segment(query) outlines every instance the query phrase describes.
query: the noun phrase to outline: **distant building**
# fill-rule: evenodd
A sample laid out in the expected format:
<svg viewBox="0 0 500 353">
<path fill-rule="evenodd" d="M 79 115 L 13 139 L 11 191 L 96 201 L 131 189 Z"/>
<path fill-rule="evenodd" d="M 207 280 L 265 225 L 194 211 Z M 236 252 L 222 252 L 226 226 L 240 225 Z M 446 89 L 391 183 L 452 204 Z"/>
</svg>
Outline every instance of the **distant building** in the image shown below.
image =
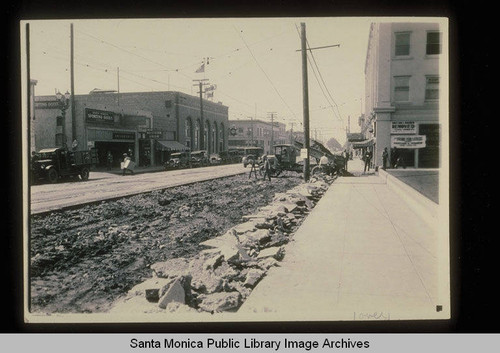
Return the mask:
<svg viewBox="0 0 500 353">
<path fill-rule="evenodd" d="M 130 152 L 139 165 L 159 165 L 168 159 L 170 152 L 184 150 L 206 150 L 210 153 L 216 153 L 227 150 L 228 124 L 228 107 L 219 103 L 203 100 L 203 118 L 200 111 L 200 98 L 175 91 L 156 92 L 118 93 L 109 91 L 94 90 L 88 95 L 77 95 L 73 98 L 75 103 L 75 118 L 71 117 L 71 99 L 67 100 L 68 106 L 57 100 L 55 96 L 41 96 L 35 97 L 36 122 L 33 127 L 36 137 L 35 147 L 37 151 L 43 148 L 64 145 L 71 146 L 75 139 L 78 144 L 78 149 L 96 149 L 101 164 L 105 164 L 107 152 L 111 152 L 117 166 L 123 153 Z M 73 120 L 75 125 L 73 130 Z"/>
<path fill-rule="evenodd" d="M 286 131 L 286 126 L 284 123 L 274 122 L 272 126 L 271 123 L 255 119 L 247 119 L 243 120 L 229 120 L 228 147 L 257 146 L 263 148 L 265 153 L 270 153 L 272 150 L 272 145 L 290 143 L 290 136 Z"/>
<path fill-rule="evenodd" d="M 367 140 L 373 138 L 374 160 L 375 165 L 382 165 L 382 153 L 384 149 L 397 148 L 407 167 L 436 168 L 440 166 L 440 135 L 439 102 L 442 97 L 442 88 L 448 84 L 442 81 L 446 74 L 440 71 L 444 50 L 443 41 L 445 28 L 436 23 L 372 23 L 370 30 L 365 70 L 365 115 L 360 118 L 361 131 Z"/>
</svg>

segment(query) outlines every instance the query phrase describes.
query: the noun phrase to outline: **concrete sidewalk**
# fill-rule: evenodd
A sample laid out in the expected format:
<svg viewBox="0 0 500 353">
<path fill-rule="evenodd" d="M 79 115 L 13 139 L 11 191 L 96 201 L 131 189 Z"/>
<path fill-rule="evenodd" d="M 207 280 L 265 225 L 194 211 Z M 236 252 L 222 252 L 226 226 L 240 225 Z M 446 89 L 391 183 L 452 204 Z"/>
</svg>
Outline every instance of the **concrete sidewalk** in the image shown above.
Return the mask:
<svg viewBox="0 0 500 353">
<path fill-rule="evenodd" d="M 439 217 L 425 219 L 411 207 L 407 200 L 388 186 L 387 179 L 374 173 L 363 174 L 361 160 L 349 161 L 349 170 L 355 177 L 340 177 L 332 185 L 295 234 L 292 242 L 285 247 L 286 255 L 280 266 L 270 269 L 267 275 L 257 286 L 236 315 L 241 316 L 246 320 L 303 321 L 431 319 L 448 319 L 450 315 L 448 231 Z"/>
</svg>

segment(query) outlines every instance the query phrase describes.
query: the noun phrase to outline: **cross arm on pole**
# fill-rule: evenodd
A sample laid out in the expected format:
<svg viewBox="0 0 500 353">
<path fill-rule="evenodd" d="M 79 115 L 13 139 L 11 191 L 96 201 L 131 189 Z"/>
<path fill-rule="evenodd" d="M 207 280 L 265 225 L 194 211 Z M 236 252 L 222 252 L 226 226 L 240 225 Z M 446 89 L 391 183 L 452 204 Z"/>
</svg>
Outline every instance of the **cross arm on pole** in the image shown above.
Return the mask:
<svg viewBox="0 0 500 353">
<path fill-rule="evenodd" d="M 340 47 L 340 44 L 336 44 L 334 45 L 324 46 L 312 48 L 308 48 L 304 49 L 307 50 L 312 51 L 312 50 L 328 48 L 335 47 Z M 303 49 L 299 49 L 297 50 L 295 51 L 297 52 L 305 50 Z"/>
</svg>

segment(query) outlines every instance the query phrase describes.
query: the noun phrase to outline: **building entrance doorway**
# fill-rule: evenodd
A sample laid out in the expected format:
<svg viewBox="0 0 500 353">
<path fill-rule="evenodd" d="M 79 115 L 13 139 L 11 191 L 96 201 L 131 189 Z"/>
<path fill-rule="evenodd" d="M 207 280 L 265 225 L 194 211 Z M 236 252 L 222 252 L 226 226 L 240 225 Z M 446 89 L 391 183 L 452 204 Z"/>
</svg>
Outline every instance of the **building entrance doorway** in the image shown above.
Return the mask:
<svg viewBox="0 0 500 353">
<path fill-rule="evenodd" d="M 107 167 L 107 157 L 108 151 L 111 152 L 113 159 L 112 168 L 120 168 L 120 163 L 123 159 L 123 153 L 129 153 L 129 151 L 134 151 L 134 143 L 126 142 L 119 142 L 99 141 L 95 141 L 95 147 L 97 152 L 98 158 L 98 167 Z M 133 153 L 131 158 L 134 158 Z"/>
</svg>

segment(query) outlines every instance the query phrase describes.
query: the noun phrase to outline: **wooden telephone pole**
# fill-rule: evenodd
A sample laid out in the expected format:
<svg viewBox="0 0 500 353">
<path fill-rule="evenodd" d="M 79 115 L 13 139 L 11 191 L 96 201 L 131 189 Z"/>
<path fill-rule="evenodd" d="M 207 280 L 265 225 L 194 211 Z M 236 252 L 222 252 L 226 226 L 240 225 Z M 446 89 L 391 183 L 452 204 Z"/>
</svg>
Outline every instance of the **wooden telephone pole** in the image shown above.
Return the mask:
<svg viewBox="0 0 500 353">
<path fill-rule="evenodd" d="M 301 43 L 302 65 L 303 96 L 303 114 L 304 136 L 304 147 L 306 150 L 306 158 L 304 162 L 304 166 L 303 173 L 304 181 L 308 181 L 310 176 L 310 162 L 309 160 L 310 156 L 309 152 L 310 148 L 309 127 L 309 110 L 308 87 L 307 57 L 306 27 L 305 23 L 301 23 Z"/>
<path fill-rule="evenodd" d="M 192 80 L 194 81 L 198 81 L 198 83 L 193 85 L 194 86 L 198 85 L 199 87 L 200 103 L 200 129 L 199 144 L 199 148 L 201 151 L 204 147 L 204 134 L 205 128 L 204 130 L 203 111 L 203 86 L 208 84 L 208 83 L 204 81 L 208 81 L 208 79 L 200 79 L 196 80 Z M 207 151 L 208 149 L 208 144 L 207 142 Z"/>
</svg>

